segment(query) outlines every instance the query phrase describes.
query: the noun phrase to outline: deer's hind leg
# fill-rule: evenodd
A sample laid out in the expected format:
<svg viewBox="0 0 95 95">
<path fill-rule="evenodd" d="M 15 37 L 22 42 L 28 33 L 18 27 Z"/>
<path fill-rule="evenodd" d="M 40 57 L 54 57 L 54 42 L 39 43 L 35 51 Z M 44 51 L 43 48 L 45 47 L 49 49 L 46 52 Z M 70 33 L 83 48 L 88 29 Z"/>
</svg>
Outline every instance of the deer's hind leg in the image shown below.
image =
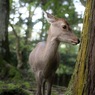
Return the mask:
<svg viewBox="0 0 95 95">
<path fill-rule="evenodd" d="M 51 77 L 47 80 L 47 94 L 45 95 L 51 95 L 51 91 L 53 80 L 54 77 L 53 76 Z"/>
<path fill-rule="evenodd" d="M 46 81 L 47 80 L 43 79 L 42 88 L 42 92 L 43 94 L 41 95 L 45 95 L 45 85 Z"/>
</svg>

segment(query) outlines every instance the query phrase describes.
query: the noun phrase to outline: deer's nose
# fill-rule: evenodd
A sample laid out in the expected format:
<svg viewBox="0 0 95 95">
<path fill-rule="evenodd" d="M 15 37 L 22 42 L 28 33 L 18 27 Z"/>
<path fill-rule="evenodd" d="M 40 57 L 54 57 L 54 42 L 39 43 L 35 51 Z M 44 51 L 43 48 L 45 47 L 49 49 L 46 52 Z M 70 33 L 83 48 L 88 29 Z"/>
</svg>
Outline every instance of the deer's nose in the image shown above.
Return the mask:
<svg viewBox="0 0 95 95">
<path fill-rule="evenodd" d="M 81 43 L 80 42 L 79 38 L 77 44 Z"/>
</svg>

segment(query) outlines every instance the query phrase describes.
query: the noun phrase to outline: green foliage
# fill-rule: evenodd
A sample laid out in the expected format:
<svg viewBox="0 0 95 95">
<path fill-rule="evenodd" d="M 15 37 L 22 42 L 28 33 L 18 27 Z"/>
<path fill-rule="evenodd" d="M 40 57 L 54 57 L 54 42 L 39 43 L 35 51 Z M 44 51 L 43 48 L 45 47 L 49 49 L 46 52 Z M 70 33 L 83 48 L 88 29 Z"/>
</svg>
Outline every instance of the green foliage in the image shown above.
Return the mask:
<svg viewBox="0 0 95 95">
<path fill-rule="evenodd" d="M 61 64 L 60 63 L 59 67 L 56 72 L 58 75 L 65 74 L 72 74 L 73 72 L 73 68 L 72 67 Z"/>
<path fill-rule="evenodd" d="M 0 95 L 12 95 L 16 94 L 17 95 L 33 95 L 31 94 L 27 91 L 25 90 L 28 89 L 30 88 L 26 88 L 28 87 L 26 86 L 30 84 L 28 82 L 27 84 L 23 82 L 17 83 L 9 83 L 0 81 Z"/>
<path fill-rule="evenodd" d="M 9 64 L 5 61 L 2 59 L 0 59 L 0 77 L 1 75 L 0 79 L 4 79 L 2 80 L 9 79 L 15 81 L 16 81 L 21 79 L 21 76 L 20 72 L 16 69 L 17 68 Z"/>
<path fill-rule="evenodd" d="M 19 71 L 13 66 L 10 67 L 12 68 L 10 68 L 8 73 L 10 78 L 11 79 L 15 81 L 20 80 L 21 79 L 21 75 Z"/>
</svg>

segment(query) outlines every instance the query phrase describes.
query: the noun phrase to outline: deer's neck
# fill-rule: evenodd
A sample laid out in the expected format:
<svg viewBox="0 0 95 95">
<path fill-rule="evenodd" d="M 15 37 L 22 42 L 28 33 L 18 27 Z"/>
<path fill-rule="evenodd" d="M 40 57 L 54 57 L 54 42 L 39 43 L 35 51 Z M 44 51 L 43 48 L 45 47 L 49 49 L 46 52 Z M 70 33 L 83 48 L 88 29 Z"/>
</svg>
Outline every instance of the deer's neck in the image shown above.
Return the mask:
<svg viewBox="0 0 95 95">
<path fill-rule="evenodd" d="M 50 37 L 52 36 L 48 36 L 46 43 L 46 45 L 43 57 L 45 58 L 43 58 L 45 63 L 44 62 L 45 66 L 44 71 L 44 76 L 45 74 L 47 78 L 48 76 L 48 75 L 52 66 L 53 62 L 54 59 L 55 61 L 55 57 L 58 49 L 59 43 L 59 42 L 55 40 L 57 39 Z"/>
<path fill-rule="evenodd" d="M 48 61 L 54 57 L 58 49 L 59 43 L 59 42 L 55 40 L 57 39 L 50 37 L 52 36 L 48 36 L 46 43 L 45 52 L 45 56 L 46 56 Z"/>
</svg>

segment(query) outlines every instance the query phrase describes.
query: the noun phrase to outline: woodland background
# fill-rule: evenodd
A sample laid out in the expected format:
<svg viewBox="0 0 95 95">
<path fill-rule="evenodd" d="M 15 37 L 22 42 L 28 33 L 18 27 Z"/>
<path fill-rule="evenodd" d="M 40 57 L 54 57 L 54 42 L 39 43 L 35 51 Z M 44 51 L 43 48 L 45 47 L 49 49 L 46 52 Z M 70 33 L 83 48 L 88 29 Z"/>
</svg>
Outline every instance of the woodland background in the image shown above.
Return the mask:
<svg viewBox="0 0 95 95">
<path fill-rule="evenodd" d="M 28 64 L 28 58 L 29 54 L 35 46 L 39 41 L 46 40 L 48 28 L 49 28 L 49 25 L 44 17 L 44 15 L 42 11 L 42 9 L 51 13 L 57 17 L 64 18 L 68 21 L 70 25 L 78 37 L 81 38 L 80 33 L 81 35 L 81 26 L 83 22 L 83 14 L 77 12 L 75 7 L 74 2 L 78 3 L 81 2 L 81 3 L 85 8 L 85 0 L 79 0 L 81 1 L 73 0 L 0 0 L 0 95 L 9 95 L 13 95 L 13 93 L 17 93 L 17 95 L 28 95 L 28 93 L 35 93 L 35 89 L 36 89 L 35 85 L 35 81 L 34 77 L 31 72 L 30 68 Z M 57 71 L 56 70 L 56 75 L 54 83 L 54 88 L 60 91 L 56 93 L 56 90 L 54 90 L 54 95 L 61 92 L 63 93 L 65 89 L 64 87 L 67 87 L 74 69 L 75 64 L 79 46 L 75 46 L 66 44 L 62 43 L 64 44 L 61 44 L 59 49 L 61 57 L 60 65 Z"/>
</svg>

